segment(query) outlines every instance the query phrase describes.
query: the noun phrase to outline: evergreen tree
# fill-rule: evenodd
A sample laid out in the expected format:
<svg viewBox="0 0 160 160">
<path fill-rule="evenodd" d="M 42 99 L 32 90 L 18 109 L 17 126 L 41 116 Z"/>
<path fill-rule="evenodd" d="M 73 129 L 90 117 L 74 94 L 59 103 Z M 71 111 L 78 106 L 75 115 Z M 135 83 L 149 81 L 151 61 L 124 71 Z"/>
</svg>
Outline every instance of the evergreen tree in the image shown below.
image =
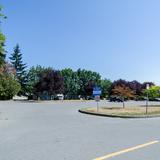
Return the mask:
<svg viewBox="0 0 160 160">
<path fill-rule="evenodd" d="M 14 53 L 12 53 L 10 58 L 11 62 L 11 63 L 15 69 L 16 71 L 16 77 L 21 86 L 21 89 L 19 93 L 17 94 L 20 95 L 26 95 L 27 91 L 27 86 L 26 88 L 27 80 L 27 76 L 26 67 L 27 67 L 25 63 L 23 63 L 22 56 L 19 45 L 17 44 L 15 48 L 14 49 Z"/>
</svg>

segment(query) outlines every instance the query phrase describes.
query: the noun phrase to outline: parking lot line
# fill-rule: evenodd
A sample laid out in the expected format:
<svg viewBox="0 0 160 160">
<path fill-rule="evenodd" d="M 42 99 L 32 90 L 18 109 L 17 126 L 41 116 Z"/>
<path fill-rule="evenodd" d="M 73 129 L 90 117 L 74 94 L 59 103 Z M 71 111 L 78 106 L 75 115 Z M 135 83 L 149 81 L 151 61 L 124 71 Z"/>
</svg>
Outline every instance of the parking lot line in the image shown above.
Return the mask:
<svg viewBox="0 0 160 160">
<path fill-rule="evenodd" d="M 152 145 L 157 143 L 160 141 L 155 140 L 157 141 L 153 141 L 143 144 L 133 147 L 129 148 L 116 152 L 110 154 L 97 158 L 93 159 L 96 160 L 105 160 L 112 157 L 117 156 L 121 154 L 122 154 L 133 151 L 139 149 L 146 147 L 150 145 Z"/>
</svg>

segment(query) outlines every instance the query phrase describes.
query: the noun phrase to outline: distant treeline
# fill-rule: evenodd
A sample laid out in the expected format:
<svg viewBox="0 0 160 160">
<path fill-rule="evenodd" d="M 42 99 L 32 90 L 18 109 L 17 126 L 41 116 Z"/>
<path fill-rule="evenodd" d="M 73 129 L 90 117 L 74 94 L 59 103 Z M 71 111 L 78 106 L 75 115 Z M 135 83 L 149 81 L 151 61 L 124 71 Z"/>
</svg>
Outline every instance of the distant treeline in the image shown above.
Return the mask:
<svg viewBox="0 0 160 160">
<path fill-rule="evenodd" d="M 144 99 L 144 92 L 146 88 L 146 84 L 149 84 L 149 86 L 154 86 L 154 83 L 150 82 L 146 82 L 142 84 L 136 80 L 131 82 L 124 80 L 120 79 L 116 81 L 112 82 L 111 80 L 107 79 L 102 79 L 99 73 L 88 70 L 83 69 L 79 69 L 76 71 L 71 70 L 73 69 L 68 68 L 61 70 L 55 70 L 51 67 L 43 67 L 39 65 L 35 67 L 31 67 L 28 71 L 27 66 L 24 62 L 23 64 L 22 55 L 19 46 L 20 45 L 16 45 L 12 54 L 11 55 L 9 63 L 4 61 L 3 65 L 1 67 L 1 77 L 0 82 L 1 88 L 0 86 L 1 92 L 0 99 L 10 99 L 16 94 L 20 96 L 26 96 L 30 99 L 42 99 L 46 100 L 57 99 L 57 95 L 62 94 L 64 95 L 64 99 L 93 99 L 92 91 L 93 93 L 93 87 L 97 86 L 101 87 L 102 91 L 101 98 L 107 98 L 113 96 L 118 96 L 123 97 L 126 99 Z"/>
</svg>

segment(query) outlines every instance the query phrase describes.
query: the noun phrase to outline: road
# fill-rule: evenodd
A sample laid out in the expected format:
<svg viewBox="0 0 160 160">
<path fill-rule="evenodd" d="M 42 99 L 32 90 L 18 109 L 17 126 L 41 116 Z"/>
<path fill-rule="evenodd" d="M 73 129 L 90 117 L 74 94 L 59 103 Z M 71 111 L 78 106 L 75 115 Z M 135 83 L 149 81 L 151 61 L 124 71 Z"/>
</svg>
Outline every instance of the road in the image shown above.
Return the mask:
<svg viewBox="0 0 160 160">
<path fill-rule="evenodd" d="M 96 106 L 95 102 L 92 101 L 88 102 L 47 102 L 39 103 L 19 102 L 7 101 L 5 102 L 0 102 L 0 160 L 104 160 L 99 158 L 105 156 L 115 153 L 141 145 L 142 145 L 142 148 L 135 149 L 105 159 L 116 160 L 160 160 L 160 142 L 143 147 L 143 144 L 150 143 L 154 141 L 160 141 L 160 118 L 140 119 L 131 119 L 111 118 L 80 114 L 77 109 Z M 115 104 L 104 101 L 102 101 L 99 106 L 110 106 Z M 145 102 L 128 102 L 128 105 L 142 104 Z M 120 103 L 115 105 L 121 105 Z"/>
</svg>

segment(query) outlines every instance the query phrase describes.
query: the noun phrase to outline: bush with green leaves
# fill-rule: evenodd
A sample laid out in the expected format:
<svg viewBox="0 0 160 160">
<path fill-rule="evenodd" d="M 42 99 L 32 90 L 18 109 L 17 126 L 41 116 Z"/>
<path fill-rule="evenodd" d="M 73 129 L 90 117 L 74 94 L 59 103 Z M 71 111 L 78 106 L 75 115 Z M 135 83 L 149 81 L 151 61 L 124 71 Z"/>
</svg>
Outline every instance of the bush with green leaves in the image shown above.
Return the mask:
<svg viewBox="0 0 160 160">
<path fill-rule="evenodd" d="M 8 74 L 0 74 L 0 100 L 8 100 L 13 98 L 13 96 L 15 96 L 20 90 L 20 84 L 15 80 L 14 80 L 13 76 L 12 76 Z"/>
</svg>

